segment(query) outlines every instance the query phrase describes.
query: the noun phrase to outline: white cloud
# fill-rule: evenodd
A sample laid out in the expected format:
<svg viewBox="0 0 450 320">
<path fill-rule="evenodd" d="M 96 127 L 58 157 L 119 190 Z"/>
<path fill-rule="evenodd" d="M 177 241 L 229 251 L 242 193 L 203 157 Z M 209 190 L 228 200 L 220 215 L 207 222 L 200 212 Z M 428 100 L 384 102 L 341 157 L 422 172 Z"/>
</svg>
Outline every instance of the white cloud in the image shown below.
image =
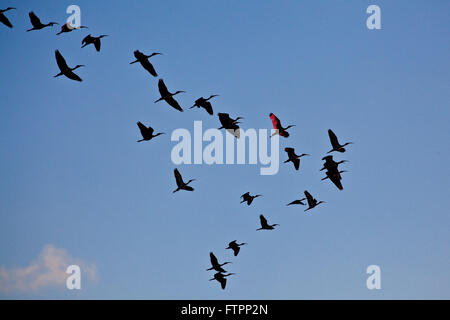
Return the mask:
<svg viewBox="0 0 450 320">
<path fill-rule="evenodd" d="M 49 244 L 44 247 L 37 260 L 31 262 L 28 266 L 20 268 L 12 268 L 8 269 L 2 265 L 0 268 L 0 293 L 7 293 L 24 292 L 31 293 L 47 287 L 57 287 L 66 288 L 66 280 L 69 275 L 65 273 L 68 266 L 74 264 L 80 266 L 81 270 L 82 281 L 87 278 L 96 279 L 96 270 L 95 265 L 86 263 L 79 259 L 72 258 L 65 249 L 61 249 Z"/>
</svg>

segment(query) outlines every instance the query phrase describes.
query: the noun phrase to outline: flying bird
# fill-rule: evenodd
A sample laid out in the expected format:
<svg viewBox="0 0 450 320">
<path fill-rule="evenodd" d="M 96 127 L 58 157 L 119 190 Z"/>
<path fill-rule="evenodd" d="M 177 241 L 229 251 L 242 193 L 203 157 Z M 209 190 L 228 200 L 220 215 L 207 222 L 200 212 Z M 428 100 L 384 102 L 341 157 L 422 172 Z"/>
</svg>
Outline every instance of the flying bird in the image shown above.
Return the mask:
<svg viewBox="0 0 450 320">
<path fill-rule="evenodd" d="M 300 158 L 304 156 L 309 156 L 309 154 L 306 154 L 304 153 L 300 155 L 296 155 L 295 152 L 294 148 L 286 147 L 285 150 L 287 152 L 288 156 L 288 159 L 283 163 L 293 162 L 295 169 L 298 170 L 300 165 Z"/>
<path fill-rule="evenodd" d="M 13 28 L 13 26 L 6 16 L 5 17 L 4 12 L 6 12 L 10 10 L 14 10 L 17 9 L 13 7 L 9 7 L 5 9 L 0 9 L 0 22 L 7 26 L 7 27 L 12 28 Z"/>
<path fill-rule="evenodd" d="M 211 103 L 208 101 L 214 97 L 218 96 L 220 95 L 211 95 L 210 97 L 205 99 L 206 98 L 201 97 L 195 101 L 195 103 L 192 107 L 188 108 L 191 109 L 195 107 L 202 108 L 203 108 L 209 113 L 207 114 L 213 115 L 213 109 Z"/>
<path fill-rule="evenodd" d="M 137 122 L 137 124 L 140 130 L 143 139 L 137 141 L 137 142 L 148 141 L 160 135 L 165 134 L 163 133 L 152 134 L 154 133 L 154 129 L 151 127 L 147 127 L 143 124 L 141 122 Z"/>
<path fill-rule="evenodd" d="M 167 88 L 163 80 L 164 79 L 159 79 L 158 84 L 158 88 L 161 96 L 162 97 L 155 101 L 155 103 L 156 103 L 162 100 L 166 101 L 168 104 L 177 110 L 181 112 L 183 112 L 183 110 L 179 104 L 173 97 L 174 96 L 180 93 L 184 93 L 186 91 L 177 91 L 174 93 L 170 93 Z"/>
<path fill-rule="evenodd" d="M 209 281 L 216 280 L 221 284 L 221 288 L 224 289 L 225 289 L 227 281 L 228 280 L 224 277 L 227 277 L 231 275 L 234 275 L 234 273 L 222 274 L 224 273 L 218 272 L 216 273 L 215 273 L 213 278 L 209 279 Z"/>
<path fill-rule="evenodd" d="M 234 240 L 229 243 L 227 248 L 225 249 L 232 249 L 234 253 L 234 256 L 237 256 L 240 250 L 240 246 L 247 245 L 247 243 L 237 243 L 237 240 Z"/>
<path fill-rule="evenodd" d="M 330 129 L 328 131 L 329 138 L 332 146 L 332 149 L 326 153 L 330 153 L 334 151 L 342 152 L 342 153 L 346 151 L 346 149 L 344 148 L 346 145 L 353 144 L 353 142 L 348 142 L 342 145 L 339 142 L 337 137 L 334 132 Z"/>
<path fill-rule="evenodd" d="M 55 56 L 57 63 L 58 66 L 61 72 L 53 77 L 57 77 L 63 75 L 70 79 L 82 82 L 82 79 L 76 74 L 73 71 L 77 69 L 77 68 L 84 67 L 84 65 L 78 65 L 73 68 L 68 67 L 67 63 L 62 55 L 59 51 L 60 50 L 55 50 Z"/>
<path fill-rule="evenodd" d="M 72 32 L 74 30 L 82 29 L 85 28 L 89 28 L 86 26 L 81 26 L 75 27 L 70 24 L 70 22 L 68 22 L 63 25 L 62 26 L 60 30 L 57 34 L 58 35 L 63 34 L 61 33 L 65 33 Z"/>
<path fill-rule="evenodd" d="M 273 125 L 274 129 L 276 130 L 278 130 L 271 135 L 272 137 L 278 133 L 281 137 L 282 136 L 286 138 L 289 137 L 289 133 L 287 132 L 287 128 L 288 129 L 295 126 L 296 125 L 290 125 L 285 128 L 283 128 L 279 119 L 272 113 L 269 114 L 271 115 L 269 115 Z"/>
<path fill-rule="evenodd" d="M 237 117 L 236 119 L 232 119 L 229 115 L 228 113 L 218 113 L 219 120 L 222 126 L 217 129 L 225 129 L 231 134 L 238 138 L 240 137 L 240 128 L 237 124 L 241 123 L 238 120 L 244 119 L 241 117 Z"/>
<path fill-rule="evenodd" d="M 80 48 L 83 48 L 88 45 L 90 44 L 94 44 L 96 51 L 99 52 L 101 48 L 101 39 L 108 36 L 109 35 L 101 35 L 97 37 L 91 36 L 91 34 L 87 35 L 82 41 L 82 47 Z"/>
<path fill-rule="evenodd" d="M 279 224 L 275 224 L 269 225 L 267 222 L 266 218 L 261 214 L 260 217 L 261 228 L 255 230 L 273 230 L 275 226 L 279 226 Z"/>
<path fill-rule="evenodd" d="M 219 272 L 227 272 L 221 267 L 227 264 L 231 264 L 231 262 L 225 262 L 221 264 L 219 263 L 217 258 L 216 257 L 213 253 L 214 252 L 210 252 L 210 260 L 212 267 L 207 269 L 207 271 L 215 269 L 213 270 L 215 270 Z"/>
<path fill-rule="evenodd" d="M 243 199 L 240 203 L 247 202 L 248 207 L 251 204 L 255 198 L 263 196 L 259 194 L 258 194 L 254 196 L 251 196 L 249 192 L 244 193 L 246 194 L 241 195 L 242 200 Z"/>
<path fill-rule="evenodd" d="M 180 190 L 193 191 L 195 189 L 190 186 L 187 185 L 196 179 L 192 179 L 185 183 L 182 178 L 181 174 L 179 173 L 178 169 L 174 169 L 174 173 L 176 181 L 177 187 L 177 189 L 172 192 L 174 193 Z"/>
<path fill-rule="evenodd" d="M 323 201 L 319 201 L 319 202 L 314 198 L 312 196 L 309 192 L 305 190 L 304 193 L 308 203 L 308 208 L 303 211 L 307 211 L 311 209 L 312 209 L 318 205 L 322 203 L 326 203 Z"/>
<path fill-rule="evenodd" d="M 57 25 L 59 24 L 55 22 L 50 22 L 46 24 L 43 24 L 37 16 L 32 10 L 29 14 L 30 21 L 33 27 L 33 28 L 27 30 L 27 32 L 35 30 L 40 30 L 46 27 L 52 26 L 56 24 Z"/>
<path fill-rule="evenodd" d="M 320 180 L 323 180 L 330 179 L 335 185 L 339 190 L 343 190 L 343 187 L 341 182 L 342 176 L 341 178 L 341 173 L 348 172 L 344 170 L 338 171 L 338 169 L 336 168 L 331 168 L 326 171 L 326 177 L 325 177 Z"/>
<path fill-rule="evenodd" d="M 306 204 L 302 201 L 306 200 L 306 198 L 302 198 L 302 199 L 295 200 L 291 202 L 288 204 L 287 205 L 287 206 L 294 205 L 304 205 Z"/>
<path fill-rule="evenodd" d="M 152 76 L 157 77 L 158 75 L 155 70 L 153 66 L 148 59 L 156 55 L 162 55 L 162 53 L 155 52 L 150 55 L 146 55 L 138 50 L 135 50 L 134 53 L 136 60 L 129 64 L 133 64 L 139 62 L 143 68 L 149 72 Z"/>
</svg>

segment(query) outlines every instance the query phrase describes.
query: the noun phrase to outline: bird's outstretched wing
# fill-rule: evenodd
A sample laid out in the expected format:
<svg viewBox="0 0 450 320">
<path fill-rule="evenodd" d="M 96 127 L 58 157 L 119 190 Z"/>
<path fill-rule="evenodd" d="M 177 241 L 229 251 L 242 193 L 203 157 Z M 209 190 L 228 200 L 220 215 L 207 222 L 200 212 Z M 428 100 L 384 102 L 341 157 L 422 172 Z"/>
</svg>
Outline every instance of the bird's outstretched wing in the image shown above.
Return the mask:
<svg viewBox="0 0 450 320">
<path fill-rule="evenodd" d="M 335 148 L 339 147 L 340 143 L 339 145 L 338 139 L 337 137 L 331 129 L 330 130 L 329 128 L 328 133 L 332 147 Z"/>
<path fill-rule="evenodd" d="M 11 28 L 13 27 L 11 23 L 6 16 L 2 13 L 0 13 L 0 22 L 7 26 L 7 27 Z"/>
<path fill-rule="evenodd" d="M 171 96 L 170 96 L 166 98 L 165 97 L 165 101 L 171 106 L 177 110 L 181 112 L 183 112 L 183 110 L 177 101 Z"/>
<path fill-rule="evenodd" d="M 68 78 L 76 81 L 80 81 L 81 83 L 82 79 L 79 76 L 72 71 L 68 71 L 63 74 Z"/>
<path fill-rule="evenodd" d="M 314 204 L 314 200 L 312 199 L 314 199 L 311 194 L 307 191 L 305 189 L 304 193 L 307 200 L 309 206 L 313 206 Z"/>
<path fill-rule="evenodd" d="M 32 10 L 30 13 L 29 11 L 29 15 L 30 21 L 33 26 L 34 27 L 38 27 L 42 24 L 40 20 Z"/>
<path fill-rule="evenodd" d="M 238 246 L 234 246 L 233 248 L 232 246 L 233 253 L 234 251 L 234 256 L 237 256 L 240 250 L 240 247 Z"/>
<path fill-rule="evenodd" d="M 139 121 L 138 123 L 137 121 L 137 124 L 140 130 L 142 136 L 145 136 L 147 134 L 148 130 L 148 128 L 143 124 Z"/>
<path fill-rule="evenodd" d="M 299 170 L 300 160 L 301 159 L 297 158 L 293 160 L 294 166 L 296 170 Z"/>
<path fill-rule="evenodd" d="M 281 128 L 281 123 L 279 119 L 272 113 L 270 114 L 270 118 L 272 122 L 274 129 L 276 129 L 280 130 Z"/>
<path fill-rule="evenodd" d="M 222 290 L 223 289 L 225 289 L 227 281 L 227 279 L 225 278 L 220 278 L 218 281 L 220 282 Z"/>
<path fill-rule="evenodd" d="M 63 56 L 62 55 L 59 51 L 60 50 L 55 50 L 55 56 L 57 63 L 58 66 L 61 71 L 64 71 L 69 69 L 69 68 Z"/>
<path fill-rule="evenodd" d="M 338 170 L 337 169 L 333 169 L 328 171 L 327 175 L 329 178 L 335 185 L 339 190 L 343 190 L 343 187 L 341 181 L 341 176 Z"/>
<path fill-rule="evenodd" d="M 267 226 L 267 221 L 265 217 L 261 214 L 260 217 L 261 226 Z"/>
<path fill-rule="evenodd" d="M 169 92 L 163 80 L 164 79 L 159 79 L 158 84 L 158 88 L 162 98 L 163 97 L 170 95 L 169 94 Z"/>
<path fill-rule="evenodd" d="M 174 173 L 176 181 L 177 186 L 179 186 L 179 187 L 183 185 L 184 185 L 184 183 L 181 175 L 178 170 L 179 169 L 174 169 Z"/>
<path fill-rule="evenodd" d="M 146 60 L 141 60 L 141 63 L 142 67 L 148 71 L 152 76 L 157 77 L 158 75 L 155 70 L 153 66 L 148 59 L 144 59 Z M 167 91 L 167 88 L 166 89 Z"/>
<path fill-rule="evenodd" d="M 248 196 L 249 198 L 250 193 L 249 195 L 249 192 L 244 193 L 242 196 L 241 194 L 241 198 L 246 199 Z"/>
<path fill-rule="evenodd" d="M 209 101 L 205 101 L 207 102 L 203 102 L 205 103 L 202 105 L 204 109 L 209 113 L 207 114 L 213 115 L 213 110 L 212 105 Z"/>
<path fill-rule="evenodd" d="M 210 260 L 212 265 L 214 266 L 219 264 L 217 259 L 215 255 L 214 256 L 213 252 L 210 252 Z"/>
<path fill-rule="evenodd" d="M 94 38 L 94 45 L 95 47 L 97 52 L 99 52 L 101 48 L 101 42 L 100 38 L 96 38 L 95 40 Z"/>
</svg>

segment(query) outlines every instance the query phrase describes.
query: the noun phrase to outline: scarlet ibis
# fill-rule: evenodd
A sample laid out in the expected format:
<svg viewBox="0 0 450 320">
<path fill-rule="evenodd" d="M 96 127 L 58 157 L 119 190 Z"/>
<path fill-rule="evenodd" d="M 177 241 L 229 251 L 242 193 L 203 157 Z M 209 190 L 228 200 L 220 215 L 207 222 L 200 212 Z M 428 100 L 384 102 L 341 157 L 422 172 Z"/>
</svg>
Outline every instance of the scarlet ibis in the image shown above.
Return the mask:
<svg viewBox="0 0 450 320">
<path fill-rule="evenodd" d="M 195 104 L 191 107 L 189 109 L 196 107 L 200 108 L 200 107 L 205 109 L 208 113 L 208 114 L 213 115 L 213 109 L 211 104 L 208 100 L 212 99 L 212 98 L 220 95 L 210 95 L 209 98 L 204 99 L 206 98 L 201 97 L 195 101 Z"/>
<path fill-rule="evenodd" d="M 137 122 L 137 124 L 140 130 L 143 139 L 137 141 L 137 142 L 148 141 L 160 135 L 165 134 L 161 132 L 162 133 L 152 134 L 154 133 L 154 129 L 151 127 L 147 127 L 143 124 L 141 122 Z"/>
<path fill-rule="evenodd" d="M 285 150 L 287 152 L 288 156 L 288 159 L 283 163 L 293 162 L 295 169 L 298 170 L 300 165 L 300 158 L 304 156 L 309 156 L 309 154 L 306 154 L 304 153 L 300 155 L 296 155 L 295 152 L 294 148 L 286 147 Z"/>
<path fill-rule="evenodd" d="M 345 160 L 343 160 L 336 162 L 333 160 L 333 156 L 331 155 L 321 158 L 323 159 L 321 160 L 325 160 L 325 162 L 323 166 L 320 170 L 321 171 L 327 169 L 333 168 L 337 168 L 339 164 L 341 164 L 349 161 Z"/>
<path fill-rule="evenodd" d="M 269 115 L 273 125 L 274 129 L 277 130 L 272 136 L 278 133 L 281 137 L 282 136 L 286 138 L 289 137 L 289 133 L 287 132 L 287 128 L 288 129 L 295 126 L 296 125 L 290 125 L 285 128 L 283 128 L 279 119 L 272 113 L 269 114 L 271 115 Z"/>
<path fill-rule="evenodd" d="M 326 173 L 326 177 L 325 177 L 320 180 L 323 180 L 330 179 L 335 185 L 339 190 L 343 190 L 343 187 L 341 181 L 341 173 L 348 172 L 344 170 L 338 171 L 337 167 L 335 168 L 331 168 L 327 169 Z"/>
<path fill-rule="evenodd" d="M 221 288 L 224 289 L 225 289 L 227 281 L 228 280 L 224 277 L 227 277 L 231 275 L 234 275 L 234 273 L 222 274 L 224 273 L 218 272 L 216 273 L 215 273 L 213 278 L 209 279 L 209 281 L 216 280 L 221 284 Z"/>
<path fill-rule="evenodd" d="M 225 129 L 230 133 L 235 136 L 235 137 L 240 138 L 240 128 L 237 124 L 241 122 L 237 121 L 243 119 L 243 117 L 237 117 L 236 119 L 232 119 L 229 115 L 228 113 L 218 113 L 219 120 L 222 126 L 217 129 Z"/>
<path fill-rule="evenodd" d="M 304 205 L 306 204 L 302 201 L 306 200 L 306 198 L 302 198 L 302 199 L 295 200 L 291 202 L 288 204 L 287 205 L 287 206 L 294 205 Z"/>
<path fill-rule="evenodd" d="M 68 67 L 67 63 L 62 55 L 59 51 L 60 50 L 55 50 L 55 56 L 57 63 L 58 66 L 61 72 L 53 77 L 57 77 L 63 75 L 70 79 L 82 82 L 82 79 L 76 74 L 73 71 L 77 69 L 77 68 L 84 67 L 84 65 L 78 65 L 73 68 Z"/>
<path fill-rule="evenodd" d="M 279 226 L 279 224 L 275 224 L 269 225 L 267 222 L 266 218 L 261 214 L 260 217 L 261 228 L 255 230 L 273 230 L 275 226 Z"/>
<path fill-rule="evenodd" d="M 221 267 L 227 264 L 231 264 L 231 262 L 225 262 L 221 264 L 219 263 L 217 258 L 216 257 L 213 253 L 214 252 L 210 252 L 210 259 L 212 267 L 206 270 L 208 271 L 213 269 L 219 272 L 227 272 Z"/>
<path fill-rule="evenodd" d="M 27 32 L 35 30 L 39 30 L 44 28 L 47 27 L 55 25 L 55 24 L 58 25 L 58 23 L 54 22 L 50 22 L 47 24 L 43 24 L 37 16 L 32 10 L 29 14 L 30 21 L 33 27 L 33 28 L 27 30 Z"/>
<path fill-rule="evenodd" d="M 187 185 L 196 179 L 192 179 L 185 183 L 182 178 L 181 174 L 179 173 L 178 169 L 174 169 L 174 173 L 176 181 L 177 187 L 177 189 L 172 192 L 174 193 L 180 190 L 193 191 L 195 189 L 190 186 Z"/>
<path fill-rule="evenodd" d="M 254 196 L 251 196 L 249 192 L 244 193 L 246 194 L 241 195 L 242 200 L 243 199 L 240 203 L 247 202 L 248 207 L 251 204 L 255 198 L 263 196 L 259 194 L 258 194 Z"/>
<path fill-rule="evenodd" d="M 108 36 L 109 35 L 101 35 L 97 37 L 91 36 L 91 34 L 87 35 L 82 41 L 82 47 L 80 48 L 83 48 L 88 45 L 90 44 L 94 44 L 96 51 L 99 52 L 101 48 L 101 39 Z"/>
<path fill-rule="evenodd" d="M 74 27 L 69 23 L 71 22 L 68 22 L 63 25 L 62 26 L 60 30 L 57 34 L 58 35 L 63 34 L 61 33 L 65 33 L 72 32 L 74 30 L 82 29 L 85 28 L 89 28 L 86 26 L 82 26 Z"/>
<path fill-rule="evenodd" d="M 133 64 L 139 62 L 143 68 L 149 72 L 152 76 L 157 77 L 158 75 L 155 70 L 153 66 L 148 59 L 156 55 L 162 55 L 162 53 L 155 52 L 150 55 L 146 55 L 138 50 L 135 50 L 134 53 L 136 60 L 129 64 Z"/>
<path fill-rule="evenodd" d="M 234 253 L 234 256 L 237 256 L 240 250 L 240 246 L 247 245 L 247 243 L 237 243 L 237 240 L 234 240 L 229 243 L 227 248 L 225 249 L 232 249 Z"/>
<path fill-rule="evenodd" d="M 13 7 L 9 7 L 5 9 L 0 9 L 0 22 L 7 26 L 7 27 L 12 28 L 13 28 L 13 26 L 6 16 L 5 17 L 4 12 L 6 12 L 10 10 L 14 10 L 17 9 Z"/>
<path fill-rule="evenodd" d="M 177 91 L 174 93 L 170 93 L 167 88 L 163 80 L 164 79 L 159 79 L 158 84 L 158 86 L 161 97 L 157 100 L 154 102 L 156 103 L 162 100 L 164 100 L 171 106 L 177 110 L 181 112 L 183 112 L 183 110 L 176 100 L 172 97 L 180 93 L 184 93 L 186 91 Z"/>
<path fill-rule="evenodd" d="M 330 129 L 328 131 L 329 138 L 332 146 L 332 149 L 326 153 L 330 153 L 334 151 L 342 152 L 342 153 L 346 151 L 346 149 L 344 148 L 346 145 L 353 144 L 353 142 L 348 142 L 342 145 L 339 142 L 337 137 L 334 132 Z"/>
<path fill-rule="evenodd" d="M 309 192 L 305 190 L 304 193 L 308 203 L 308 208 L 303 211 L 307 211 L 311 209 L 312 209 L 318 205 L 322 203 L 326 203 L 323 201 L 319 201 L 319 202 L 313 197 L 312 196 Z"/>
</svg>

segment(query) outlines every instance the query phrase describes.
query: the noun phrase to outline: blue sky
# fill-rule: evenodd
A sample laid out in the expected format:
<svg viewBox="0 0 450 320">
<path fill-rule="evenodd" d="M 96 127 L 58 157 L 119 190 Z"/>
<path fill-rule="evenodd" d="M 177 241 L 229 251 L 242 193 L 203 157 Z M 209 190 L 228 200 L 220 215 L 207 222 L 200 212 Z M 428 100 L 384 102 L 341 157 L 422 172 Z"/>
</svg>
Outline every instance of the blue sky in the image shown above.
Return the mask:
<svg viewBox="0 0 450 320">
<path fill-rule="evenodd" d="M 444 160 L 450 156 L 449 142 L 450 28 L 448 1 L 140 1 L 12 1 L 2 1 L 1 7 L 14 6 L 18 9 L 6 13 L 15 27 L 11 30 L 0 24 L 0 97 L 1 178 L 0 183 L 0 268 L 11 273 L 35 264 L 47 244 L 63 250 L 69 256 L 95 268 L 95 277 L 82 277 L 82 291 L 68 291 L 63 284 L 43 286 L 36 290 L 0 290 L 0 298 L 139 299 L 450 299 L 449 169 Z M 218 119 L 197 108 L 180 113 L 164 103 L 153 104 L 158 97 L 157 81 L 138 65 L 130 65 L 134 50 L 164 53 L 150 59 L 170 90 L 186 90 L 177 99 L 185 109 L 198 97 L 221 94 L 212 101 L 215 111 L 244 117 L 242 128 L 272 128 L 268 113 L 273 112 L 286 124 L 296 124 L 289 138 L 280 140 L 280 148 L 290 146 L 313 156 L 304 158 L 298 172 L 289 164 L 281 163 L 278 175 L 259 176 L 259 165 L 178 165 L 185 179 L 196 178 L 194 192 L 171 193 L 175 186 L 170 152 L 174 145 L 168 134 L 138 145 L 137 120 L 167 134 L 180 127 L 192 130 L 194 120 L 203 120 L 203 128 L 218 128 Z M 327 131 L 331 127 L 342 141 L 354 141 L 346 153 L 334 157 L 351 161 L 344 165 L 343 191 L 339 191 L 328 181 L 321 181 L 321 158 L 330 149 Z M 56 37 L 59 26 L 29 33 L 28 12 L 32 10 L 44 21 L 65 22 L 69 4 L 80 5 L 84 29 Z M 227 270 L 235 273 L 224 292 L 207 271 L 211 250 L 223 261 L 233 261 Z M 53 50 L 59 49 L 70 66 L 86 64 L 76 72 L 85 80 L 80 83 L 52 76 L 58 73 Z M 291 208 L 284 205 L 302 195 L 305 189 L 326 203 L 305 214 L 302 208 Z M 366 267 L 375 263 L 381 267 L 382 290 L 366 289 Z M 372 3 L 381 7 L 382 30 L 366 29 L 366 8 Z M 81 49 L 81 38 L 90 33 L 111 35 L 103 40 L 100 54 L 91 46 Z M 281 226 L 273 232 L 256 232 L 260 213 Z M 236 258 L 224 247 L 233 239 L 249 243 Z M 240 204 L 239 196 L 247 191 L 264 194 L 249 207 Z M 280 161 L 287 156 L 280 149 Z"/>
</svg>

